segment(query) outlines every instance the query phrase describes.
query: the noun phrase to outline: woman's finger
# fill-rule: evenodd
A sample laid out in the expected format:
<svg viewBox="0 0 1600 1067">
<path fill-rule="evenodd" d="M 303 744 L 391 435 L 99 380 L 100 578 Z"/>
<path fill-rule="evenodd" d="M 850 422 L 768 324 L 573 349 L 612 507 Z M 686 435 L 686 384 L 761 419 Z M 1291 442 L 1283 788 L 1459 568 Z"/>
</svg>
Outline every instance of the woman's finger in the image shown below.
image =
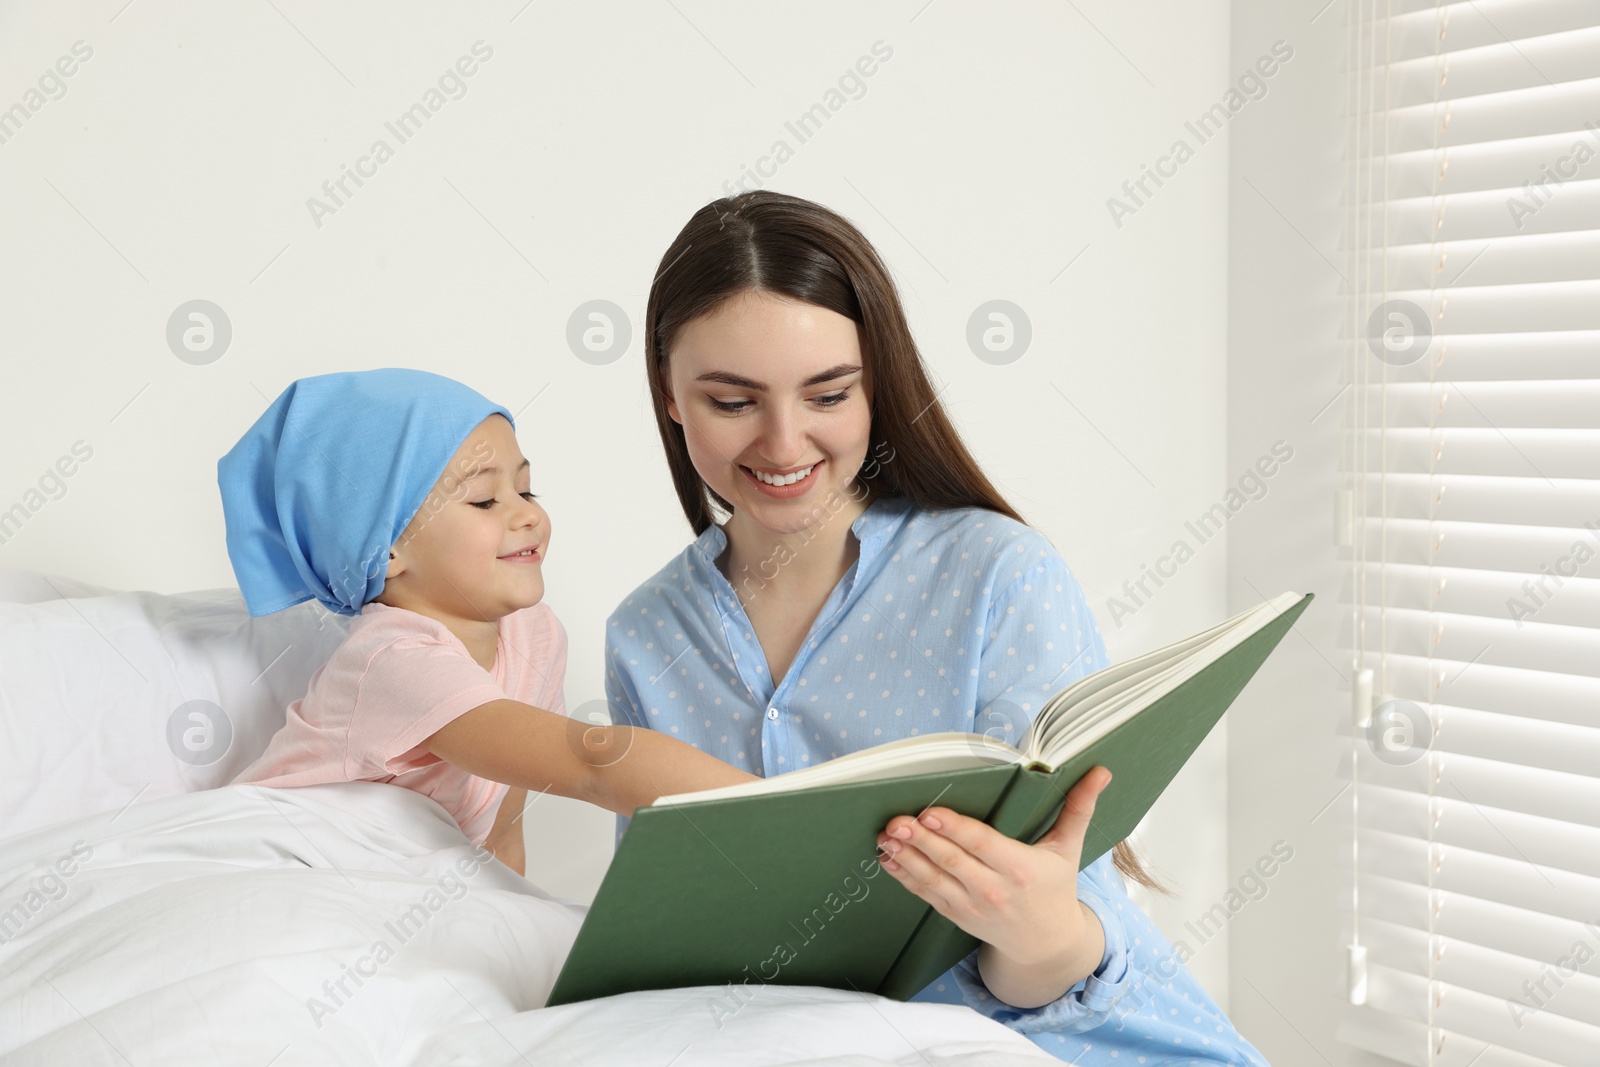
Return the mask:
<svg viewBox="0 0 1600 1067">
<path fill-rule="evenodd" d="M 897 841 L 899 848 L 888 857 L 884 867 L 911 892 L 932 904 L 944 914 L 949 914 L 959 907 L 965 907 L 970 899 L 963 884 L 940 865 L 932 861 L 919 849 L 907 843 Z"/>
<path fill-rule="evenodd" d="M 999 877 L 997 873 L 954 841 L 920 822 L 897 821 L 896 831 L 911 833 L 909 837 L 900 838 L 892 831 L 887 835 L 887 840 L 916 848 L 927 860 L 936 865 L 958 881 L 969 894 L 974 895 Z"/>
<path fill-rule="evenodd" d="M 937 860 L 942 854 L 932 839 L 941 839 L 978 864 L 1004 876 L 1028 862 L 1028 846 L 1007 836 L 981 821 L 943 807 L 930 807 L 915 820 L 896 818 L 889 823 L 890 833 L 904 824 L 912 829 L 912 836 L 908 838 Z"/>
<path fill-rule="evenodd" d="M 1035 845 L 1048 848 L 1076 864 L 1081 855 L 1083 845 L 1099 795 L 1109 784 L 1112 776 L 1110 770 L 1098 765 L 1084 774 L 1067 793 L 1063 806 L 1050 830 L 1038 839 Z"/>
</svg>

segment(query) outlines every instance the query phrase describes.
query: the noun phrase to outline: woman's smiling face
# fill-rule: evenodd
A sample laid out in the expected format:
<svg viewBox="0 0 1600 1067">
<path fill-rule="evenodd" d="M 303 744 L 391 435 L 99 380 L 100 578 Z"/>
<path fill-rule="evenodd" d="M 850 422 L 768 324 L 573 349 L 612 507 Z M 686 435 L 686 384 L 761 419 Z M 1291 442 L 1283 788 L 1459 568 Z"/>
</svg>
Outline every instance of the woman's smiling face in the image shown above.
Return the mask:
<svg viewBox="0 0 1600 1067">
<path fill-rule="evenodd" d="M 862 491 L 851 487 L 867 455 L 871 426 L 870 388 L 855 321 L 827 309 L 766 292 L 748 291 L 680 328 L 669 353 L 669 379 L 663 382 L 670 417 L 685 427 L 686 448 L 696 469 L 708 486 L 748 519 L 777 535 L 800 532 L 818 517 L 815 509 L 836 494 L 860 499 Z"/>
</svg>

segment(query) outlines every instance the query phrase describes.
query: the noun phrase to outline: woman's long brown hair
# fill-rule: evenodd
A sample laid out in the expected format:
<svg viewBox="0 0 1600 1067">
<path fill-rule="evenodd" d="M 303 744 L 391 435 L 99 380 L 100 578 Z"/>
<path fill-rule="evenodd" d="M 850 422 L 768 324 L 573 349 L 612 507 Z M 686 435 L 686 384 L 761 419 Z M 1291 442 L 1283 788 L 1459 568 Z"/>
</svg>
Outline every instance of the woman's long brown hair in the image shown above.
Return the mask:
<svg viewBox="0 0 1600 1067">
<path fill-rule="evenodd" d="M 682 509 L 697 536 L 714 521 L 713 505 L 731 514 L 732 506 L 704 482 L 691 461 L 683 428 L 667 412 L 665 383 L 671 344 L 684 324 L 718 310 L 730 299 L 750 291 L 767 292 L 825 308 L 856 322 L 872 404 L 869 456 L 886 444 L 894 461 L 868 464 L 861 475 L 871 496 L 903 496 L 923 509 L 979 507 L 1025 522 L 982 471 L 961 440 L 932 388 L 889 273 L 869 242 L 847 219 L 813 202 L 763 189 L 713 201 L 696 212 L 665 252 L 648 296 L 645 329 L 646 365 L 658 429 Z M 1113 861 L 1124 876 L 1158 893 L 1172 892 L 1151 875 L 1126 841 L 1113 848 Z"/>
</svg>

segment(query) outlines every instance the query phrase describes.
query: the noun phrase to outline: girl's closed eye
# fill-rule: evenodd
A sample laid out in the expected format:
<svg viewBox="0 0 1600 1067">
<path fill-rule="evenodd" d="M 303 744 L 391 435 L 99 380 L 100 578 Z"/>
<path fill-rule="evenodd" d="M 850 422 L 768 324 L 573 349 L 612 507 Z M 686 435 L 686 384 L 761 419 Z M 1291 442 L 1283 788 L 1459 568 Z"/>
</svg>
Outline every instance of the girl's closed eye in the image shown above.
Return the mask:
<svg viewBox="0 0 1600 1067">
<path fill-rule="evenodd" d="M 492 498 L 485 501 L 468 502 L 473 506 L 487 511 L 499 501 L 496 499 Z M 526 499 L 537 499 L 537 495 L 529 491 L 518 494 Z"/>
<path fill-rule="evenodd" d="M 710 396 L 706 397 L 715 409 L 723 412 L 734 413 L 742 411 L 749 406 L 750 401 L 722 401 Z M 848 389 L 837 393 L 825 395 L 814 398 L 815 402 L 824 408 L 836 407 L 850 396 Z"/>
</svg>

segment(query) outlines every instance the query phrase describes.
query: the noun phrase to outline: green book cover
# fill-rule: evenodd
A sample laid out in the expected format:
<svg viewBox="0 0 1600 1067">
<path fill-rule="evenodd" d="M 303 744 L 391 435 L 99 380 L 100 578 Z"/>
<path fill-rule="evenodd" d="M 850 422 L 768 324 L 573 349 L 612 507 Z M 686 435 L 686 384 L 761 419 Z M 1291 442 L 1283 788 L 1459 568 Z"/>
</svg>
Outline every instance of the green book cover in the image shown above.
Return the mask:
<svg viewBox="0 0 1600 1067">
<path fill-rule="evenodd" d="M 1082 851 L 1080 870 L 1128 836 L 1312 599 L 1308 593 L 1203 669 L 1050 771 L 1041 764 L 1003 764 L 768 794 L 639 808 L 630 823 L 547 1002 L 552 1006 L 632 991 L 700 985 L 725 986 L 729 1012 L 767 983 L 814 985 L 871 992 L 905 1001 L 973 950 L 979 944 L 877 866 L 876 835 L 894 815 L 915 815 L 936 802 L 1031 844 L 1052 825 L 1070 787 L 1095 764 L 1110 768 L 1114 779 L 1099 796 Z"/>
</svg>

